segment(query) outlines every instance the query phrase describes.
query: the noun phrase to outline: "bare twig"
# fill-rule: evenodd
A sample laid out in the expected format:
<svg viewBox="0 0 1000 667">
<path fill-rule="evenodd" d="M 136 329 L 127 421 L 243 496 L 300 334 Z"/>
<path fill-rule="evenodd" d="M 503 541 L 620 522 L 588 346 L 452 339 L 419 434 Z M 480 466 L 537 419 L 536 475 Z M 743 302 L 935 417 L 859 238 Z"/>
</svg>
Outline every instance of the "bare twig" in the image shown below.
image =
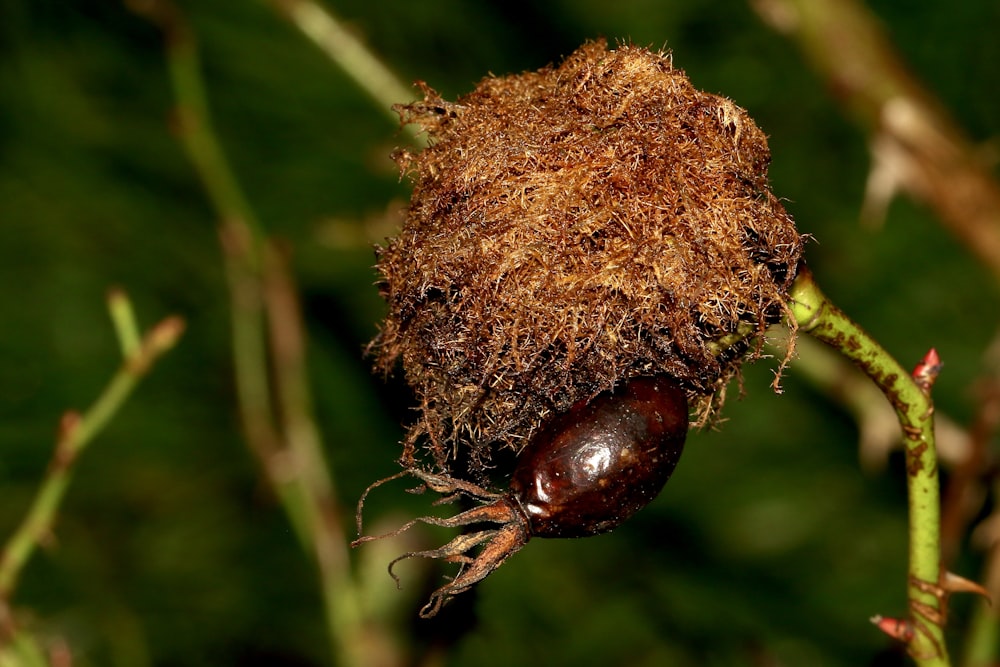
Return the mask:
<svg viewBox="0 0 1000 667">
<path fill-rule="evenodd" d="M 379 109 L 388 115 L 394 123 L 400 119 L 392 109 L 393 105 L 414 100 L 414 91 L 403 83 L 377 56 L 336 17 L 328 10 L 313 0 L 270 0 L 273 5 L 309 38 L 369 95 Z M 403 130 L 412 136 L 416 135 L 415 125 L 406 125 Z"/>
<path fill-rule="evenodd" d="M 987 477 L 992 481 L 992 496 L 995 501 L 1000 495 L 1000 485 L 997 481 L 996 462 L 989 444 L 1000 431 L 1000 338 L 997 338 L 987 354 L 984 364 L 987 372 L 978 385 L 979 407 L 972 429 L 975 456 L 970 458 L 967 474 L 951 481 L 949 492 L 953 488 L 955 522 L 964 526 L 976 507 L 967 501 L 972 496 L 977 496 Z M 962 665 L 966 667 L 984 667 L 995 664 L 1000 644 L 1000 513 L 996 509 L 973 531 L 973 542 L 986 553 L 982 579 L 992 601 L 980 601 L 975 608 L 964 639 L 964 651 Z"/>
<path fill-rule="evenodd" d="M 178 134 L 220 219 L 219 233 L 232 304 L 233 351 L 239 408 L 247 442 L 290 520 L 303 547 L 317 559 L 330 637 L 338 664 L 353 667 L 374 664 L 394 664 L 395 658 L 388 659 L 377 627 L 366 627 L 346 549 L 347 542 L 335 503 L 332 478 L 314 421 L 306 371 L 304 338 L 294 286 L 282 257 L 271 247 L 237 181 L 212 128 L 195 39 L 175 7 L 165 1 L 151 0 L 152 10 L 145 12 L 156 20 L 167 37 L 168 62 L 177 101 Z"/>
<path fill-rule="evenodd" d="M 23 521 L 7 541 L 0 553 L 0 621 L 11 623 L 11 617 L 7 606 L 23 568 L 39 544 L 50 535 L 55 518 L 70 483 L 75 462 L 84 449 L 118 412 L 156 360 L 175 345 L 184 329 L 184 322 L 178 317 L 168 317 L 156 325 L 143 337 L 135 341 L 130 340 L 131 333 L 138 331 L 127 299 L 121 291 L 115 290 L 109 296 L 109 306 L 118 331 L 131 332 L 120 340 L 123 349 L 128 351 L 122 365 L 91 407 L 83 413 L 68 410 L 61 420 L 54 452 L 44 479 Z M 0 636 L 9 635 L 8 628 L 0 628 Z"/>
<path fill-rule="evenodd" d="M 267 310 L 276 395 L 284 444 L 283 458 L 286 476 L 300 481 L 290 491 L 294 493 L 306 547 L 314 552 L 320 569 L 324 599 L 328 612 L 329 631 L 340 643 L 353 645 L 363 654 L 366 664 L 396 664 L 392 647 L 383 634 L 375 632 L 361 633 L 364 624 L 357 587 L 351 571 L 347 545 L 349 541 L 335 499 L 334 483 L 323 450 L 320 433 L 314 418 L 306 362 L 306 341 L 296 289 L 284 256 L 270 243 L 265 250 L 264 302 Z"/>
<path fill-rule="evenodd" d="M 1000 279 L 1000 187 L 967 136 L 906 66 L 872 13 L 856 0 L 749 0 L 751 4 L 772 27 L 795 38 L 829 86 L 869 134 L 873 163 L 864 213 L 869 217 L 876 215 L 899 189 L 934 208 L 943 223 Z"/>
</svg>

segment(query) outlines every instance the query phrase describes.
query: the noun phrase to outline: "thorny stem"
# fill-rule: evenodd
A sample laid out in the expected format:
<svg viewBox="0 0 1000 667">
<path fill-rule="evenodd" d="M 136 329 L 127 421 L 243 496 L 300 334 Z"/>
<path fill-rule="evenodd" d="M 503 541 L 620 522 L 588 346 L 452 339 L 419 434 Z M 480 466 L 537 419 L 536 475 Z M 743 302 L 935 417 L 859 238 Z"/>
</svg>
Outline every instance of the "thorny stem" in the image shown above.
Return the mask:
<svg viewBox="0 0 1000 667">
<path fill-rule="evenodd" d="M 940 506 L 938 472 L 933 427 L 933 404 L 929 396 L 885 349 L 833 304 L 820 290 L 808 269 L 803 265 L 791 290 L 791 310 L 799 331 L 806 332 L 835 348 L 850 359 L 878 385 L 895 409 L 904 433 L 909 505 L 909 579 L 908 592 L 911 621 L 914 631 L 908 641 L 908 651 L 921 667 L 944 666 L 949 664 L 943 629 L 945 612 L 943 596 L 934 592 L 941 580 L 940 547 Z"/>
<path fill-rule="evenodd" d="M 178 317 L 168 317 L 156 325 L 143 337 L 134 342 L 122 337 L 119 344 L 125 349 L 134 348 L 91 407 L 83 414 L 73 411 L 65 413 L 61 420 L 55 449 L 44 479 L 21 524 L 10 537 L 0 553 L 0 621 L 9 625 L 10 617 L 7 607 L 21 572 L 37 546 L 49 536 L 57 513 L 71 480 L 74 463 L 84 449 L 118 412 L 156 360 L 175 345 L 184 329 L 184 322 Z M 109 306 L 118 331 L 138 332 L 138 328 L 131 316 L 131 306 L 122 292 L 115 290 L 109 297 Z M 0 627 L 0 640 L 10 634 L 10 627 Z"/>
<path fill-rule="evenodd" d="M 354 667 L 371 663 L 372 645 L 364 629 L 359 599 L 346 550 L 346 539 L 334 501 L 334 487 L 313 418 L 304 361 L 304 344 L 292 282 L 277 255 L 268 255 L 269 247 L 264 232 L 240 187 L 212 127 L 195 39 L 176 7 L 165 0 L 132 0 L 136 7 L 157 23 L 166 34 L 168 65 L 177 101 L 175 110 L 178 134 L 220 219 L 219 233 L 231 296 L 234 369 L 241 417 L 248 444 L 289 518 L 303 547 L 315 556 L 320 575 L 327 622 L 337 664 Z M 266 323 L 271 324 L 269 341 Z"/>
</svg>

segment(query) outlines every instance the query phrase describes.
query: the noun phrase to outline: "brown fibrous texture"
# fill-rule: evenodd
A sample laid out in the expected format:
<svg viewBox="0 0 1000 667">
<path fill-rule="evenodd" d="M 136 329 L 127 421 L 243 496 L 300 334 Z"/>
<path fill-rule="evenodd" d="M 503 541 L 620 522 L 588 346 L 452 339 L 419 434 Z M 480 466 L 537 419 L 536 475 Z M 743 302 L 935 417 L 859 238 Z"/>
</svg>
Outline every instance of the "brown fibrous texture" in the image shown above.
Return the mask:
<svg viewBox="0 0 1000 667">
<path fill-rule="evenodd" d="M 436 467 L 447 470 L 452 460 L 464 455 L 481 469 L 497 446 L 519 450 L 546 418 L 635 376 L 668 374 L 685 386 L 694 405 L 709 406 L 746 357 L 757 356 L 763 330 L 781 317 L 801 253 L 802 237 L 768 185 L 769 152 L 765 136 L 743 110 L 724 97 L 697 91 L 669 55 L 627 45 L 610 51 L 603 42 L 587 43 L 558 65 L 514 76 L 485 78 L 472 93 L 448 103 L 423 83 L 424 100 L 398 108 L 403 123 L 415 123 L 428 134 L 429 146 L 419 152 L 399 151 L 395 160 L 415 185 L 402 232 L 377 252 L 381 291 L 388 303 L 388 315 L 372 347 L 378 367 L 388 374 L 399 361 L 421 404 L 405 441 L 402 463 L 412 468 L 426 447 Z"/>
</svg>

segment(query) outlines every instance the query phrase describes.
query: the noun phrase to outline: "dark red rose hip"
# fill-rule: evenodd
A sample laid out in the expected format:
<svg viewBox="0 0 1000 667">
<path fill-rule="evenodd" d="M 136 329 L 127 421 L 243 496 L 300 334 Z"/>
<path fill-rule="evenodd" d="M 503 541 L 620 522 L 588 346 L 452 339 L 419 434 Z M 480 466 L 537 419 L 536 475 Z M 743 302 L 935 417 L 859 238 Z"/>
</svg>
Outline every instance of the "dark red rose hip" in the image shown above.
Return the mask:
<svg viewBox="0 0 1000 667">
<path fill-rule="evenodd" d="M 688 428 L 688 405 L 686 392 L 671 378 L 634 378 L 614 392 L 602 394 L 550 419 L 518 456 L 507 494 L 498 494 L 450 476 L 411 470 L 429 489 L 446 494 L 462 493 L 483 503 L 451 518 L 423 517 L 413 520 L 389 535 L 397 534 L 419 521 L 449 527 L 499 523 L 501 527 L 464 533 L 441 548 L 404 554 L 390 564 L 415 556 L 445 559 L 463 563 L 463 569 L 452 581 L 434 592 L 420 615 L 432 617 L 447 600 L 481 581 L 534 537 L 582 537 L 610 531 L 655 499 L 679 461 Z M 484 545 L 475 558 L 467 554 L 478 545 Z M 355 544 L 379 537 L 361 537 Z"/>
<path fill-rule="evenodd" d="M 601 395 L 589 403 L 580 404 L 549 422 L 520 454 L 509 487 L 526 515 L 532 537 L 577 537 L 598 534 L 611 530 L 627 519 L 657 496 L 673 471 L 680 457 L 687 432 L 688 412 L 686 394 L 671 378 L 635 378 L 612 394 Z"/>
</svg>

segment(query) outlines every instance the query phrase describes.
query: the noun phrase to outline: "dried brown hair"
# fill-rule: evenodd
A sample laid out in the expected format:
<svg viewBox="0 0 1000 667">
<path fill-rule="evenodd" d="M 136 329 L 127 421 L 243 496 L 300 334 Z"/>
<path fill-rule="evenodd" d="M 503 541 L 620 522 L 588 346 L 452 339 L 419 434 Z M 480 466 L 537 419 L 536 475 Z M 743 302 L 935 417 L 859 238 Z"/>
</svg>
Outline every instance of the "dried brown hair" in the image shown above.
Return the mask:
<svg viewBox="0 0 1000 667">
<path fill-rule="evenodd" d="M 634 376 L 668 374 L 680 381 L 696 405 L 707 407 L 746 357 L 758 355 L 760 334 L 781 316 L 803 241 L 767 182 L 769 154 L 765 136 L 744 111 L 725 98 L 696 90 L 669 55 L 631 46 L 609 50 L 603 42 L 587 43 L 558 65 L 514 76 L 485 78 L 470 94 L 449 103 L 423 83 L 424 100 L 398 108 L 404 123 L 417 123 L 429 136 L 429 146 L 418 153 L 399 151 L 395 159 L 415 186 L 402 232 L 377 252 L 381 291 L 390 311 L 372 347 L 378 368 L 388 373 L 399 360 L 420 401 L 420 415 L 407 434 L 402 463 L 416 466 L 418 446 L 427 445 L 437 467 L 445 470 L 461 448 L 478 464 L 488 461 L 491 448 L 503 445 L 519 450 L 546 418 Z"/>
</svg>

